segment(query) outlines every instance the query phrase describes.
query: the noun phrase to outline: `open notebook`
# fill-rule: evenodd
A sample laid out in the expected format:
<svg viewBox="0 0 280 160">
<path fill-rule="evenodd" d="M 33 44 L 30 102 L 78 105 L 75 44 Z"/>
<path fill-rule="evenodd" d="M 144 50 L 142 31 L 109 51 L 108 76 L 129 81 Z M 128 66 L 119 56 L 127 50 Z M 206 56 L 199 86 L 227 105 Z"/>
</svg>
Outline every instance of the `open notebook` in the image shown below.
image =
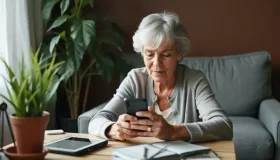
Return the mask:
<svg viewBox="0 0 280 160">
<path fill-rule="evenodd" d="M 125 147 L 117 147 L 113 149 L 113 153 L 112 154 L 121 158 L 121 159 L 130 160 L 137 160 L 154 159 L 158 159 L 162 160 L 166 159 L 171 160 L 176 159 L 176 160 L 184 157 L 198 153 L 204 153 L 211 150 L 209 149 L 211 148 L 207 147 L 189 143 L 179 140 L 175 141 L 169 141 L 159 142 L 151 144 L 145 144 L 133 146 Z"/>
</svg>

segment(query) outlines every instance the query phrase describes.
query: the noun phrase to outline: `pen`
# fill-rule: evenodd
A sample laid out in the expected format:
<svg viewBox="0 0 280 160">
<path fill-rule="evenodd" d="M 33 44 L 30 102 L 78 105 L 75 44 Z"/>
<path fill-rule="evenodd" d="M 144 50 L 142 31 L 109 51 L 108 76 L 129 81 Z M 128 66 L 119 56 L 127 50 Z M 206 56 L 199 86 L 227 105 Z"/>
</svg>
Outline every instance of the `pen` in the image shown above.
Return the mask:
<svg viewBox="0 0 280 160">
<path fill-rule="evenodd" d="M 157 155 L 161 153 L 163 151 L 169 146 L 167 145 L 162 148 L 149 158 L 147 159 L 152 159 Z"/>
<path fill-rule="evenodd" d="M 147 155 L 148 149 L 147 150 L 146 146 L 144 146 L 144 159 L 147 159 Z"/>
</svg>

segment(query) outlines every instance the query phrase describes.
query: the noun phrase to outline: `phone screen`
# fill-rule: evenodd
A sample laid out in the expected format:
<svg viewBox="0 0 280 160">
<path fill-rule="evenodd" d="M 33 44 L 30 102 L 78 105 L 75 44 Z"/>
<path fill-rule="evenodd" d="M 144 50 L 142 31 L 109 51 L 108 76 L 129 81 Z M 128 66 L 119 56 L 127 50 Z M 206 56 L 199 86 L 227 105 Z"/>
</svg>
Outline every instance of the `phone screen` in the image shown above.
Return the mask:
<svg viewBox="0 0 280 160">
<path fill-rule="evenodd" d="M 126 99 L 124 100 L 127 112 L 127 114 L 131 115 L 136 116 L 136 112 L 141 111 L 147 111 L 148 109 L 147 100 L 145 99 Z M 137 117 L 140 119 L 147 119 L 147 117 Z"/>
</svg>

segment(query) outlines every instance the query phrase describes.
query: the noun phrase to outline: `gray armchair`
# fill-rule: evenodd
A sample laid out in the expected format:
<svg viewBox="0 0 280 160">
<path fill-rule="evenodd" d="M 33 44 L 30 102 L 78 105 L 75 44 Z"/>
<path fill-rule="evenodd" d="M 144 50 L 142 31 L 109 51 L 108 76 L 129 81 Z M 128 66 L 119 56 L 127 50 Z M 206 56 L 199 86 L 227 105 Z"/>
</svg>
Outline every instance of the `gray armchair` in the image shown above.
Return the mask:
<svg viewBox="0 0 280 160">
<path fill-rule="evenodd" d="M 237 55 L 218 57 L 192 57 L 184 58 L 180 63 L 202 71 L 208 79 L 211 85 L 213 91 L 217 99 L 221 106 L 226 112 L 233 123 L 233 130 L 236 154 L 238 160 L 256 160 L 260 159 L 265 160 L 271 159 L 280 160 L 280 103 L 271 97 L 271 75 L 270 56 L 268 52 L 263 51 L 261 52 L 255 52 L 241 55 Z M 106 102 L 79 116 L 78 122 L 79 132 L 84 133 L 88 133 L 88 126 L 89 122 L 94 115 L 106 105 Z M 138 55 L 134 54 L 129 54 L 122 58 L 135 67 L 142 67 L 144 66 L 142 58 Z"/>
</svg>

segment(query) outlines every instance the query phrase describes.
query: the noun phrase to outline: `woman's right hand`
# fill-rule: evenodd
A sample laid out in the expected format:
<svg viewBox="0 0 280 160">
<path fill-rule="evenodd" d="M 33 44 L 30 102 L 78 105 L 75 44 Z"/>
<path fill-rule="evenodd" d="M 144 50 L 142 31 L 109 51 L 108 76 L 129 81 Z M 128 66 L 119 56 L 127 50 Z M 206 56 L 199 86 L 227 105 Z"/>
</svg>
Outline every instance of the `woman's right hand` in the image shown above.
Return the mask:
<svg viewBox="0 0 280 160">
<path fill-rule="evenodd" d="M 138 119 L 134 116 L 132 116 L 127 114 L 123 114 L 121 115 L 120 115 L 117 122 L 112 125 L 108 128 L 108 132 L 105 134 L 110 138 L 120 140 L 122 141 L 128 138 L 134 138 L 138 136 L 137 133 L 137 131 L 130 129 L 130 123 L 131 121 L 135 121 Z"/>
</svg>

